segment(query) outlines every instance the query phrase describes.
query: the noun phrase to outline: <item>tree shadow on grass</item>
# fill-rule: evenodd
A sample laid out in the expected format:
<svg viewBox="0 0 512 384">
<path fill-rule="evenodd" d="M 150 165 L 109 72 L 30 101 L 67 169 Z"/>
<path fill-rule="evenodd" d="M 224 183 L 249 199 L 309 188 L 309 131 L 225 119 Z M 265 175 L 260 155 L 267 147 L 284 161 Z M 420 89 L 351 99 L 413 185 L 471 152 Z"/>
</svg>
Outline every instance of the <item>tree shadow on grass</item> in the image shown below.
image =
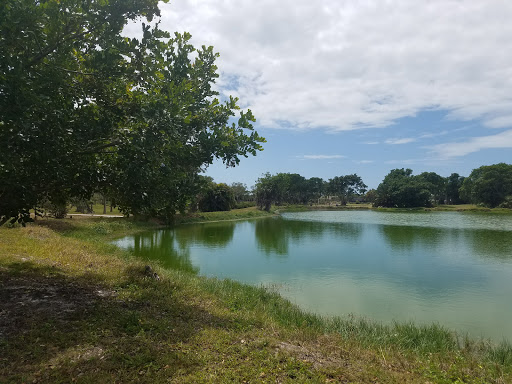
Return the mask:
<svg viewBox="0 0 512 384">
<path fill-rule="evenodd" d="M 230 319 L 215 316 L 196 305 L 184 302 L 173 293 L 180 288 L 166 280 L 158 281 L 146 276 L 143 269 L 133 268 L 127 271 L 127 279 L 115 289 L 105 284 L 97 274 L 71 278 L 56 267 L 38 265 L 30 262 L 22 262 L 0 267 L 0 351 L 0 381 L 4 382 L 69 382 L 82 379 L 88 382 L 103 382 L 162 381 L 200 368 L 201 362 L 186 345 L 201 329 L 210 328 L 230 329 L 235 326 Z"/>
<path fill-rule="evenodd" d="M 55 219 L 38 219 L 32 224 L 35 225 L 43 227 L 46 227 L 57 232 L 65 232 L 70 231 L 76 228 L 78 226 L 73 223 L 72 224 L 69 220 L 63 221 L 65 220 Z"/>
</svg>

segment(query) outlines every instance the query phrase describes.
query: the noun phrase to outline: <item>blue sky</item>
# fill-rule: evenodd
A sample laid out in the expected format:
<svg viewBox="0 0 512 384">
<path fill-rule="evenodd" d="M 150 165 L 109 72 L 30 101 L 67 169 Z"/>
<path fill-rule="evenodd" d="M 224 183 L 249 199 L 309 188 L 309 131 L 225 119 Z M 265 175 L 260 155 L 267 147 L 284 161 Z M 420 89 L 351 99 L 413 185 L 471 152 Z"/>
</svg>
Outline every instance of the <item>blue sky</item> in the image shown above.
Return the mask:
<svg viewBox="0 0 512 384">
<path fill-rule="evenodd" d="M 256 157 L 243 158 L 238 168 L 226 168 L 220 161 L 211 166 L 206 173 L 220 183 L 242 182 L 250 186 L 265 172 L 275 173 L 280 172 L 298 173 L 306 177 L 320 177 L 326 180 L 338 175 L 357 173 L 370 188 L 376 188 L 390 170 L 396 168 L 412 168 L 415 174 L 427 171 L 432 171 L 446 177 L 455 172 L 467 177 L 471 170 L 480 166 L 502 162 L 510 163 L 512 152 L 511 148 L 483 148 L 479 151 L 462 156 L 442 157 L 435 150 L 436 146 L 449 142 L 459 144 L 466 148 L 470 146 L 467 141 L 482 134 L 482 124 L 477 121 L 463 121 L 446 118 L 447 111 L 420 112 L 417 116 L 398 119 L 393 125 L 385 128 L 348 131 L 329 133 L 321 130 L 305 131 L 267 129 L 257 126 L 257 130 L 268 140 L 263 149 Z"/>
<path fill-rule="evenodd" d="M 257 119 L 256 130 L 269 141 L 255 158 L 243 159 L 238 167 L 226 169 L 222 164 L 213 164 L 206 172 L 218 182 L 242 182 L 250 186 L 264 173 L 291 172 L 328 179 L 338 175 L 358 173 L 369 187 L 375 188 L 391 169 L 406 167 L 417 173 L 430 170 L 447 177 L 454 171 L 466 177 L 474 168 L 499 162 L 511 163 L 512 147 L 512 52 L 509 48 L 512 37 L 512 2 L 499 0 L 432 0 L 428 1 L 394 0 L 319 0 L 314 2 L 302 0 L 259 1 L 239 0 L 181 0 L 161 5 L 160 28 L 172 31 L 190 31 L 195 46 L 212 45 L 220 53 L 218 89 L 221 99 L 230 95 L 239 97 L 241 108 L 252 110 Z M 127 26 L 127 34 L 136 34 L 137 26 Z"/>
</svg>

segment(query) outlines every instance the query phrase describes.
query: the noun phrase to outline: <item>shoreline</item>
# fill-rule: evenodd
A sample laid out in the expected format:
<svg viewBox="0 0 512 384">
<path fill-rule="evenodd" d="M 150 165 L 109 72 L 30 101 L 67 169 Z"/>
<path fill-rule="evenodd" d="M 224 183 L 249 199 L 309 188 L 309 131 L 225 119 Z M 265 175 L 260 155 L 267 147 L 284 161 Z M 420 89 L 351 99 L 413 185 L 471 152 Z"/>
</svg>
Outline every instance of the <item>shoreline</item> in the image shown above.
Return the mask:
<svg viewBox="0 0 512 384">
<path fill-rule="evenodd" d="M 466 382 L 504 383 L 512 379 L 512 348 L 509 344 L 495 345 L 487 341 L 470 339 L 434 324 L 425 326 L 408 323 L 385 325 L 360 318 L 326 318 L 303 311 L 274 292 L 232 281 L 203 277 L 175 270 L 166 270 L 151 264 L 152 274 L 147 273 L 144 262 L 108 243 L 111 238 L 156 228 L 155 223 L 140 223 L 123 219 L 85 218 L 81 220 L 52 220 L 23 228 L 0 228 L 0 271 L 4 290 L 17 293 L 23 287 L 23 296 L 2 295 L 8 318 L 0 317 L 7 325 L 0 328 L 0 344 L 6 352 L 4 368 L 0 368 L 0 377 L 9 382 L 27 381 L 50 382 L 78 379 L 100 382 L 112 381 L 114 372 L 117 381 L 132 381 L 137 378 L 143 381 L 162 382 L 171 378 L 170 382 L 253 381 L 284 382 L 299 381 L 316 382 L 335 381 L 364 382 L 452 382 L 457 377 Z"/>
</svg>

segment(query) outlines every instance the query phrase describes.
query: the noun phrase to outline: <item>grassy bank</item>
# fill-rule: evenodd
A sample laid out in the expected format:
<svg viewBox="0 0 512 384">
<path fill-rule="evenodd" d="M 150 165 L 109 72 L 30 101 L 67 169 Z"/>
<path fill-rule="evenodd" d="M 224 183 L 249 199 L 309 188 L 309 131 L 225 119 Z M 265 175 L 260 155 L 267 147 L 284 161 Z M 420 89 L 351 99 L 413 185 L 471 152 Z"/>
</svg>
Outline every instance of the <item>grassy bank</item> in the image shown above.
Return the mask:
<svg viewBox="0 0 512 384">
<path fill-rule="evenodd" d="M 350 203 L 345 206 L 339 205 L 286 205 L 272 207 L 281 212 L 299 212 L 304 211 L 327 210 L 373 210 L 383 212 L 410 212 L 433 211 L 469 212 L 488 212 L 495 213 L 512 214 L 512 209 L 502 208 L 490 208 L 474 205 L 476 204 L 446 205 L 440 205 L 433 207 L 425 208 L 427 207 L 405 208 L 392 208 L 374 207 L 368 203 L 364 203 L 356 204 Z"/>
<path fill-rule="evenodd" d="M 63 221 L 49 220 L 24 228 L 0 228 L 0 352 L 0 382 L 13 383 L 29 382 L 40 383 L 76 382 L 90 383 L 131 382 L 174 382 L 178 383 L 223 382 L 270 382 L 453 383 L 512 383 L 512 350 L 508 345 L 496 346 L 459 337 L 436 325 L 420 327 L 409 324 L 381 325 L 356 318 L 326 319 L 304 312 L 272 291 L 227 280 L 208 279 L 173 270 L 162 270 L 156 264 L 147 272 L 145 265 L 107 242 L 114 237 L 153 228 L 152 223 L 138 223 L 124 219 L 72 219 Z"/>
<path fill-rule="evenodd" d="M 364 210 L 373 209 L 371 203 L 363 203 L 357 204 L 353 203 L 349 203 L 346 205 L 342 205 L 330 204 L 332 205 L 324 204 L 318 204 L 308 205 L 296 204 L 277 206 L 272 207 L 281 212 L 292 212 L 311 211 L 324 210 L 322 211 L 349 210 Z"/>
<path fill-rule="evenodd" d="M 176 224 L 198 223 L 203 222 L 211 222 L 220 221 L 239 220 L 266 217 L 273 215 L 273 211 L 269 212 L 260 210 L 255 207 L 247 207 L 249 208 L 234 209 L 230 211 L 212 212 L 203 212 L 191 213 L 183 215 L 177 215 L 175 221 Z"/>
</svg>

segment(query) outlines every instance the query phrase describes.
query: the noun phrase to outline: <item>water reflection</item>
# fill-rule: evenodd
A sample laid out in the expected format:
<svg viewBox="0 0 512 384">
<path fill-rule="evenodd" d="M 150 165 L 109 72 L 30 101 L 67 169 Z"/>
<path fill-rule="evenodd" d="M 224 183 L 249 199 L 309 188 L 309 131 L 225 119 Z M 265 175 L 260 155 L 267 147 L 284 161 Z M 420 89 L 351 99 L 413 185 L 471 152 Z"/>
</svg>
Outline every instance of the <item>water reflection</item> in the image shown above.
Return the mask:
<svg viewBox="0 0 512 384">
<path fill-rule="evenodd" d="M 165 266 L 221 278 L 231 278 L 250 284 L 279 286 L 282 294 L 306 309 L 325 315 L 341 315 L 352 313 L 385 322 L 413 320 L 421 323 L 438 322 L 451 328 L 470 332 L 476 336 L 512 339 L 512 307 L 509 300 L 512 295 L 512 220 L 506 217 L 431 213 L 382 215 L 375 212 L 336 212 L 322 213 L 315 212 L 290 215 L 282 217 L 249 221 L 187 225 L 173 229 L 138 235 L 119 240 L 118 244 L 145 258 L 157 259 Z M 498 230 L 492 230 L 494 219 Z"/>
<path fill-rule="evenodd" d="M 192 244 L 200 244 L 209 248 L 220 248 L 225 247 L 231 243 L 233 239 L 236 224 L 233 222 L 224 222 L 220 223 L 213 223 L 189 225 L 182 226 L 176 229 L 177 240 L 181 247 L 184 248 L 188 247 Z"/>
<path fill-rule="evenodd" d="M 315 242 L 319 243 L 327 237 L 347 241 L 354 242 L 358 240 L 362 233 L 363 228 L 363 224 L 339 223 L 329 223 L 310 221 L 287 220 L 280 217 L 267 220 L 259 220 L 255 222 L 255 237 L 258 243 L 258 248 L 268 255 L 273 255 L 286 256 L 289 252 L 290 244 L 298 244 L 308 242 Z"/>
<path fill-rule="evenodd" d="M 393 250 L 400 252 L 408 251 L 414 254 L 414 250 L 420 248 L 432 250 L 441 248 L 452 247 L 457 247 L 460 252 L 469 252 L 477 256 L 485 259 L 490 258 L 506 261 L 512 259 L 512 236 L 510 232 L 504 231 L 496 231 L 485 229 L 460 229 L 398 226 L 380 225 L 378 227 L 383 237 Z"/>
<path fill-rule="evenodd" d="M 199 268 L 191 263 L 189 249 L 176 241 L 176 234 L 174 230 L 168 229 L 134 235 L 119 240 L 114 243 L 125 249 L 131 250 L 134 254 L 144 259 L 157 261 L 164 267 L 190 272 L 195 274 L 199 272 Z"/>
<path fill-rule="evenodd" d="M 194 273 L 199 273 L 199 266 L 194 266 L 191 260 L 191 252 L 190 250 L 193 245 L 199 245 L 209 249 L 225 248 L 232 242 L 234 235 L 235 227 L 234 223 L 227 222 L 225 223 L 215 223 L 207 224 L 185 225 L 175 229 L 169 229 L 161 230 L 139 234 L 118 240 L 116 243 L 120 247 L 131 250 L 136 255 L 148 260 L 155 260 L 165 267 L 172 268 Z"/>
<path fill-rule="evenodd" d="M 379 230 L 392 249 L 399 251 L 411 251 L 415 248 L 420 247 L 436 247 L 442 240 L 444 230 L 426 227 L 420 228 L 416 227 L 396 226 L 384 225 L 382 226 L 378 226 Z"/>
<path fill-rule="evenodd" d="M 494 259 L 508 262 L 512 261 L 512 233 L 504 231 L 474 230 L 476 231 L 464 231 L 464 238 L 467 243 L 470 244 L 475 254 L 484 259 Z"/>
</svg>

